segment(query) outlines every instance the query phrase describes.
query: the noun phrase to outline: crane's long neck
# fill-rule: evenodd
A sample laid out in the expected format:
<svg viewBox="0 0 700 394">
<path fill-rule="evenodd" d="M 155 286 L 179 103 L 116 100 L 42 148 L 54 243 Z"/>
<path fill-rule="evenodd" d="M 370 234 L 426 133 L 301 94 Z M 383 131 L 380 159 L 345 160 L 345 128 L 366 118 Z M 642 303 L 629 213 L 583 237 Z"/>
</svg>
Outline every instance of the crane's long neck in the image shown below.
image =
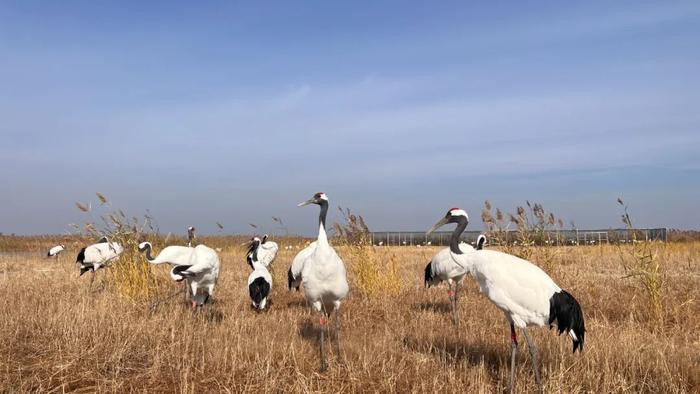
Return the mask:
<svg viewBox="0 0 700 394">
<path fill-rule="evenodd" d="M 328 209 L 328 202 L 324 200 L 320 203 L 319 226 L 318 243 L 328 245 L 326 230 L 325 229 L 326 218 Z"/>
<path fill-rule="evenodd" d="M 450 249 L 453 253 L 458 254 L 463 254 L 459 247 L 459 239 L 461 235 L 467 226 L 468 222 L 465 217 L 459 221 L 457 226 L 454 230 L 451 237 L 450 242 Z"/>
<path fill-rule="evenodd" d="M 152 247 L 150 243 L 148 245 L 147 243 L 145 250 L 145 254 L 146 258 L 149 263 L 155 263 L 155 258 L 151 255 Z"/>
<path fill-rule="evenodd" d="M 250 260 L 250 265 L 253 269 L 254 270 L 267 270 L 267 269 L 263 264 L 256 260 Z"/>
<path fill-rule="evenodd" d="M 258 251 L 259 245 L 257 245 L 253 250 L 251 256 L 252 261 L 254 262 L 258 262 Z"/>
</svg>

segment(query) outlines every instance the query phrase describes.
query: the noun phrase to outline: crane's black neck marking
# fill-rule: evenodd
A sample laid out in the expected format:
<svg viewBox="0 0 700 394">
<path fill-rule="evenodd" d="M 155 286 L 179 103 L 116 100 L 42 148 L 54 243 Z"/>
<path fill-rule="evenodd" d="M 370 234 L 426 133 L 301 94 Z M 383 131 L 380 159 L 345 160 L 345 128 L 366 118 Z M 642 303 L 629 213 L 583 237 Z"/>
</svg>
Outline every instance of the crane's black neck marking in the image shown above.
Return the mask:
<svg viewBox="0 0 700 394">
<path fill-rule="evenodd" d="M 151 253 L 152 248 L 150 243 L 147 243 L 142 251 L 142 252 L 145 251 L 145 254 L 148 261 L 153 261 L 154 259 Z"/>
<path fill-rule="evenodd" d="M 465 216 L 461 216 L 458 220 L 458 224 L 452 234 L 450 241 L 450 249 L 453 253 L 458 254 L 463 254 L 459 247 L 459 239 L 461 235 L 467 226 L 468 225 L 468 221 Z"/>
<path fill-rule="evenodd" d="M 249 248 L 247 255 L 247 261 L 251 268 L 251 269 L 255 269 L 253 262 L 258 262 L 258 250 L 260 245 L 260 241 L 253 241 L 253 242 Z"/>
<path fill-rule="evenodd" d="M 326 229 L 325 222 L 326 224 L 326 219 L 328 208 L 328 201 L 321 199 L 320 203 L 319 201 L 320 211 L 319 220 L 319 224 L 323 226 L 324 230 Z"/>
<path fill-rule="evenodd" d="M 258 246 L 255 247 L 251 256 L 252 261 L 257 262 L 258 260 Z"/>
<path fill-rule="evenodd" d="M 255 249 L 256 248 L 255 243 L 256 242 L 251 242 L 251 243 L 248 248 L 246 254 L 246 256 L 250 257 Z"/>
<path fill-rule="evenodd" d="M 476 248 L 474 249 L 478 250 L 482 250 L 485 244 L 486 240 L 485 236 L 481 235 L 479 235 L 477 239 Z"/>
<path fill-rule="evenodd" d="M 153 261 L 154 259 L 154 258 L 151 254 L 152 249 L 150 244 L 149 244 L 146 251 L 146 256 L 149 261 Z"/>
</svg>

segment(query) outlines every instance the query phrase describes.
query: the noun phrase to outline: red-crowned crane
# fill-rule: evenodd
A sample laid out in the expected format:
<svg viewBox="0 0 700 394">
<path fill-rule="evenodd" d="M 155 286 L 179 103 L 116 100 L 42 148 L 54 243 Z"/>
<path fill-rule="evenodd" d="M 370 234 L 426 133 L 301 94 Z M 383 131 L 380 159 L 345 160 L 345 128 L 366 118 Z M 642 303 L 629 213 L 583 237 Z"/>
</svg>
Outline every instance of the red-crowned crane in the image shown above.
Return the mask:
<svg viewBox="0 0 700 394">
<path fill-rule="evenodd" d="M 47 258 L 54 257 L 58 259 L 59 254 L 63 252 L 66 248 L 64 244 L 59 244 L 49 249 L 47 253 Z"/>
<path fill-rule="evenodd" d="M 266 266 L 259 261 L 259 252 L 261 244 L 261 240 L 256 237 L 253 240 L 251 247 L 251 252 L 247 257 L 247 261 L 253 270 L 248 278 L 248 284 L 249 294 L 252 302 L 252 306 L 259 311 L 265 309 L 272 289 L 272 278 Z"/>
<path fill-rule="evenodd" d="M 97 270 L 106 266 L 110 262 L 117 259 L 123 251 L 123 247 L 119 244 L 115 242 L 110 242 L 106 237 L 102 237 L 97 243 L 88 246 L 81 249 L 76 259 L 76 263 L 79 265 L 81 277 L 85 272 L 92 271 L 92 276 L 90 286 L 93 284 Z"/>
<path fill-rule="evenodd" d="M 573 341 L 573 351 L 582 350 L 585 336 L 585 328 L 583 315 L 580 305 L 574 297 L 560 287 L 541 269 L 528 261 L 509 254 L 491 250 L 476 250 L 468 248 L 461 248 L 459 244 L 459 236 L 469 223 L 466 212 L 457 208 L 451 208 L 444 217 L 428 230 L 428 234 L 449 223 L 457 224 L 450 241 L 451 257 L 477 280 L 482 294 L 486 295 L 490 301 L 503 311 L 510 324 L 512 349 L 511 364 L 510 391 L 514 390 L 515 370 L 515 359 L 518 345 L 515 327 L 522 329 L 528 344 L 537 385 L 541 393 L 542 387 L 537 362 L 535 346 L 527 330 L 528 326 L 552 326 L 556 323 L 559 333 L 567 332 Z"/>
<path fill-rule="evenodd" d="M 425 267 L 424 278 L 425 287 L 428 288 L 436 285 L 443 281 L 448 282 L 448 294 L 453 314 L 453 321 L 455 325 L 459 326 L 459 317 L 457 304 L 459 288 L 467 273 L 465 269 L 452 258 L 450 248 L 444 248 L 437 253 Z M 464 243 L 459 243 L 458 247 L 471 251 L 475 250 L 472 246 Z M 458 240 L 464 229 L 456 235 Z M 466 212 L 463 213 L 466 218 Z"/>
<path fill-rule="evenodd" d="M 445 280 L 448 284 L 448 294 L 453 314 L 453 321 L 456 326 L 459 326 L 458 300 L 459 290 L 467 273 L 464 268 L 460 265 L 452 258 L 450 248 L 444 248 L 437 253 L 426 266 L 424 272 L 424 283 L 426 288 L 437 285 Z M 485 243 L 486 239 L 484 235 L 480 234 L 477 238 L 476 243 L 476 250 L 481 250 Z M 459 247 L 466 252 L 474 251 L 474 247 L 465 243 L 459 243 Z M 463 216 L 468 217 L 465 211 Z"/>
<path fill-rule="evenodd" d="M 152 264 L 161 264 L 166 263 L 173 266 L 170 273 L 172 279 L 179 283 L 185 279 L 191 290 L 192 304 L 193 310 L 198 306 L 203 306 L 213 294 L 214 288 L 218 279 L 220 265 L 220 261 L 216 251 L 204 245 L 198 245 L 194 248 L 182 246 L 169 246 L 163 249 L 155 258 L 151 256 L 152 245 L 148 242 L 144 242 L 139 245 L 139 251 L 145 252 L 147 261 Z M 198 294 L 200 289 L 204 290 L 207 294 Z"/>
<path fill-rule="evenodd" d="M 320 348 L 321 368 L 323 372 L 327 367 L 326 356 L 324 350 L 324 333 L 327 319 L 334 310 L 336 322 L 335 326 L 337 353 L 340 358 L 340 318 L 339 311 L 341 300 L 345 298 L 349 291 L 345 265 L 328 242 L 325 226 L 326 217 L 328 209 L 328 197 L 323 193 L 316 193 L 312 198 L 299 204 L 300 207 L 311 204 L 315 204 L 320 206 L 318 238 L 314 245 L 310 245 L 300 253 L 307 254 L 302 263 L 302 285 L 304 289 L 304 295 L 308 303 L 318 312 L 322 313 L 320 320 Z"/>
<path fill-rule="evenodd" d="M 190 225 L 187 229 L 188 233 L 188 242 L 187 246 L 191 248 L 195 237 L 195 227 L 191 226 Z"/>
<path fill-rule="evenodd" d="M 247 258 L 250 257 L 253 252 L 254 243 L 256 239 L 258 242 L 257 250 L 258 262 L 266 267 L 269 267 L 275 259 L 279 248 L 277 243 L 272 241 L 268 241 L 268 236 L 266 233 L 261 240 L 257 237 L 254 237 L 251 239 L 249 248 L 247 252 Z"/>
</svg>

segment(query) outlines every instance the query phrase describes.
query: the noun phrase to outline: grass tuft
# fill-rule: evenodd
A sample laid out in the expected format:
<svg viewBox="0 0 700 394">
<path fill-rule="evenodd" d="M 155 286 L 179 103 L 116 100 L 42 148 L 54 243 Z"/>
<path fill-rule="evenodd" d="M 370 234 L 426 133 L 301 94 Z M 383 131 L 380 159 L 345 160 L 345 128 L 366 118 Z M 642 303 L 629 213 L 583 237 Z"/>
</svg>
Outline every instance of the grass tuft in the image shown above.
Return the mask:
<svg viewBox="0 0 700 394">
<path fill-rule="evenodd" d="M 387 296 L 397 296 L 403 289 L 403 283 L 399 274 L 400 269 L 399 262 L 394 254 L 385 250 L 380 250 L 372 245 L 369 227 L 362 216 L 353 214 L 350 209 L 339 209 L 344 219 L 344 224 L 334 223 L 333 227 L 336 234 L 335 239 L 339 240 L 341 245 L 339 251 L 343 255 L 348 266 L 351 288 L 358 291 L 365 298 L 371 300 L 380 299 Z"/>
</svg>

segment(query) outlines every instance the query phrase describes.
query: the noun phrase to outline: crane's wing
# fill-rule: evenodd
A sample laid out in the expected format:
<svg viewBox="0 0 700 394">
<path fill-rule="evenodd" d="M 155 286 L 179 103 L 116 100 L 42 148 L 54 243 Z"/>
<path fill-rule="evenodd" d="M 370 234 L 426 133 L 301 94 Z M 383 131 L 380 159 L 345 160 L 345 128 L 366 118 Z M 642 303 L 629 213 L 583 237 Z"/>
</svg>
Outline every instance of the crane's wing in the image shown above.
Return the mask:
<svg viewBox="0 0 700 394">
<path fill-rule="evenodd" d="M 549 315 L 549 299 L 553 293 L 560 290 L 551 278 L 537 266 L 525 260 L 502 252 L 487 250 L 481 250 L 476 254 L 476 274 L 483 291 L 494 303 L 502 309 L 524 316 L 545 317 Z"/>
<path fill-rule="evenodd" d="M 299 278 L 303 269 L 303 265 L 307 258 L 313 254 L 316 248 L 317 243 L 314 241 L 309 245 L 298 253 L 294 258 L 291 265 L 290 270 L 292 274 L 295 278 Z"/>
<path fill-rule="evenodd" d="M 220 263 L 218 256 L 214 250 L 203 245 L 198 245 L 195 249 L 195 256 L 194 263 L 184 270 L 180 271 L 179 274 L 186 277 L 195 276 L 211 271 L 217 270 Z"/>
<path fill-rule="evenodd" d="M 260 245 L 258 252 L 258 260 L 266 266 L 272 263 L 276 257 L 279 248 L 277 243 L 271 241 L 267 241 L 266 243 Z"/>
</svg>

